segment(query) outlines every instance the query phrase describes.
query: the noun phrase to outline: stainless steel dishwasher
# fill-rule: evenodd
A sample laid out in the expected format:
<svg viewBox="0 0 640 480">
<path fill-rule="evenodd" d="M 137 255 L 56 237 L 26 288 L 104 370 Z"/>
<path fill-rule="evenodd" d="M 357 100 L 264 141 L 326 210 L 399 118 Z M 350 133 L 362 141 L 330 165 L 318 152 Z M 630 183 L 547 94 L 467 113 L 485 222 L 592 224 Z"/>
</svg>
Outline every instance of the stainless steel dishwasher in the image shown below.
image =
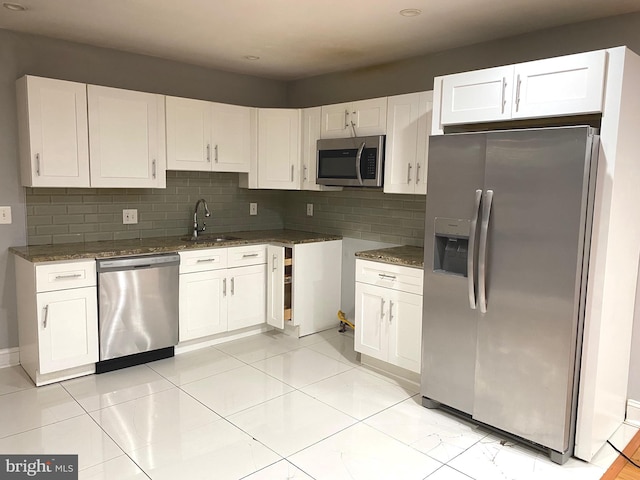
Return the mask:
<svg viewBox="0 0 640 480">
<path fill-rule="evenodd" d="M 97 259 L 98 284 L 100 361 L 96 366 L 96 371 L 100 373 L 174 355 L 173 348 L 178 342 L 179 329 L 178 322 L 179 265 L 180 259 L 178 253 L 104 259 Z"/>
</svg>

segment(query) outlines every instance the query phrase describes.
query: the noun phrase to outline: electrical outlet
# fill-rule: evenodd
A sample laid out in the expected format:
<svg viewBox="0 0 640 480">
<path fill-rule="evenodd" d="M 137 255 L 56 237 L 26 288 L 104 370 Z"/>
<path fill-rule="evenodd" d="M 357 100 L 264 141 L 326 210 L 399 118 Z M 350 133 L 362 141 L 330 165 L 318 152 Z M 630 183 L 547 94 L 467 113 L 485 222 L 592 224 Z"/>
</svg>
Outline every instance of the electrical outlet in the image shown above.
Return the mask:
<svg viewBox="0 0 640 480">
<path fill-rule="evenodd" d="M 137 224 L 138 222 L 138 214 L 137 209 L 123 209 L 123 224 Z"/>
<path fill-rule="evenodd" d="M 250 215 L 257 215 L 258 213 L 258 204 L 256 203 L 250 203 Z"/>
<path fill-rule="evenodd" d="M 306 208 L 306 212 L 307 216 L 313 216 L 313 204 L 311 203 L 307 203 Z"/>
<path fill-rule="evenodd" d="M 12 222 L 11 207 L 9 206 L 3 206 L 1 207 L 0 208 L 0 224 L 11 224 Z"/>
</svg>

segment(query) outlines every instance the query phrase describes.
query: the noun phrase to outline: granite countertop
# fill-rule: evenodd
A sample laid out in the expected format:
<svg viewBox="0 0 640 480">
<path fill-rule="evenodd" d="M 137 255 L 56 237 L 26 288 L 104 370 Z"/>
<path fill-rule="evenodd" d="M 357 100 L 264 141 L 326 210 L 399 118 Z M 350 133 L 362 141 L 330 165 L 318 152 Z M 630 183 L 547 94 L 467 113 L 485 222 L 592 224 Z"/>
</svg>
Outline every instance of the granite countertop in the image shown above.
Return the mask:
<svg viewBox="0 0 640 480">
<path fill-rule="evenodd" d="M 400 265 L 412 267 L 423 268 L 424 262 L 424 251 L 422 247 L 410 246 L 400 246 L 381 249 L 361 251 L 355 253 L 356 257 L 368 260 L 376 261 L 384 263 Z"/>
<path fill-rule="evenodd" d="M 294 230 L 281 229 L 277 230 L 267 230 L 215 233 L 203 234 L 197 242 L 185 240 L 189 236 L 171 237 L 156 237 L 141 239 L 105 241 L 14 247 L 10 247 L 9 251 L 31 262 L 41 262 L 96 258 L 114 257 L 183 251 L 184 250 L 249 245 L 267 243 L 276 243 L 290 245 L 342 239 L 341 236 Z M 238 238 L 215 242 L 210 240 L 221 235 Z"/>
</svg>

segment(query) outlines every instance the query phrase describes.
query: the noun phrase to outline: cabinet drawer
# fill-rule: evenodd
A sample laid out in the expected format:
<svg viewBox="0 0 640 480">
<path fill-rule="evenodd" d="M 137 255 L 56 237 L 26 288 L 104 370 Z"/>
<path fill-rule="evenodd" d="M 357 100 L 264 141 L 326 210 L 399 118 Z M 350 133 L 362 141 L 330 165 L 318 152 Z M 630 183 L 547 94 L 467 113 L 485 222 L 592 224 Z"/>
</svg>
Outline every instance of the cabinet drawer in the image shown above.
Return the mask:
<svg viewBox="0 0 640 480">
<path fill-rule="evenodd" d="M 216 248 L 212 249 L 194 250 L 179 252 L 180 258 L 180 273 L 188 273 L 219 269 L 227 267 L 227 248 Z"/>
<path fill-rule="evenodd" d="M 423 273 L 423 269 L 357 259 L 356 262 L 356 281 L 369 284 L 406 292 L 422 295 Z"/>
<path fill-rule="evenodd" d="M 36 265 L 36 288 L 37 292 L 43 292 L 91 286 L 96 286 L 96 263 L 94 259 L 74 262 L 54 263 L 46 263 Z"/>
<path fill-rule="evenodd" d="M 234 247 L 228 248 L 228 266 L 229 268 L 233 267 L 262 264 L 266 263 L 266 245 L 252 245 L 250 246 Z"/>
</svg>

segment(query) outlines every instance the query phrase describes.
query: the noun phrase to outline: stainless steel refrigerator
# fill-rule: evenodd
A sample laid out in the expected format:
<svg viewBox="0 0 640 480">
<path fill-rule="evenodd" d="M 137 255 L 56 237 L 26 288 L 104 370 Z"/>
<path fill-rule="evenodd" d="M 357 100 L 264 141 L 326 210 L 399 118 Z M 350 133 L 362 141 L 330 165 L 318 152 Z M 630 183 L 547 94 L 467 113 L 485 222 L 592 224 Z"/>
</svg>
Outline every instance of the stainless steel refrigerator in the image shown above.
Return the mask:
<svg viewBox="0 0 640 480">
<path fill-rule="evenodd" d="M 515 436 L 549 452 L 553 461 L 563 463 L 573 452 L 577 392 L 598 139 L 593 128 L 582 126 L 454 134 L 430 137 L 426 208 L 421 391 L 425 407 L 448 407 L 475 420 Z"/>
</svg>

